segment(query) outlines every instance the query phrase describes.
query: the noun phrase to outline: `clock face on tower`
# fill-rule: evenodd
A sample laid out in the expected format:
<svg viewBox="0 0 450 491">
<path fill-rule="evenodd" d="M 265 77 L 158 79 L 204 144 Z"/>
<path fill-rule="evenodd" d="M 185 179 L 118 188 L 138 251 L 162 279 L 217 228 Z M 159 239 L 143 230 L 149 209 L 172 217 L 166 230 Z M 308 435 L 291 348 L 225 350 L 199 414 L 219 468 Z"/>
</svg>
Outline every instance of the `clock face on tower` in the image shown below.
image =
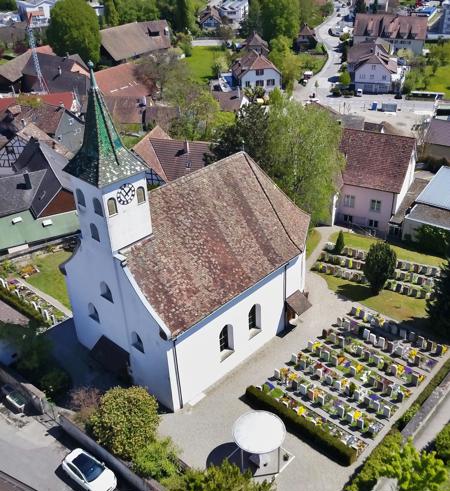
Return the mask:
<svg viewBox="0 0 450 491">
<path fill-rule="evenodd" d="M 117 192 L 117 198 L 118 202 L 122 205 L 126 205 L 130 203 L 133 199 L 135 195 L 136 192 L 134 186 L 130 183 L 126 183 L 121 186 Z"/>
</svg>

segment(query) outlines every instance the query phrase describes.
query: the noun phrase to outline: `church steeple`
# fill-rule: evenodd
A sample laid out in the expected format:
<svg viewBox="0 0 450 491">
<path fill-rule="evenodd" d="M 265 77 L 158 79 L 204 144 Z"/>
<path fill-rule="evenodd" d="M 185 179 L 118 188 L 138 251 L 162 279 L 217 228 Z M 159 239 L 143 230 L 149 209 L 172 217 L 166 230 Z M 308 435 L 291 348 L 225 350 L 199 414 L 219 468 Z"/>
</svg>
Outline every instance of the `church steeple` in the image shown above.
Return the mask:
<svg viewBox="0 0 450 491">
<path fill-rule="evenodd" d="M 125 147 L 114 125 L 100 90 L 97 85 L 93 69 L 93 63 L 89 61 L 90 75 L 90 85 L 83 143 L 81 148 L 64 169 L 68 173 L 99 188 L 104 187 L 116 182 L 146 171 L 145 165 L 131 152 Z"/>
</svg>

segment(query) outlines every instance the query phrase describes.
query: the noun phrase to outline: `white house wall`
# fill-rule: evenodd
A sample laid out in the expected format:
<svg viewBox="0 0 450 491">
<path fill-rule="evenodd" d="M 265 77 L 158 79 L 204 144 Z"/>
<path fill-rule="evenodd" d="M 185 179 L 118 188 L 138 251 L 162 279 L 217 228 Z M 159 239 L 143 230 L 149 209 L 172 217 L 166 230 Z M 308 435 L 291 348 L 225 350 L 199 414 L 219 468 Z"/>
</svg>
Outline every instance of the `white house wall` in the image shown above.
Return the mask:
<svg viewBox="0 0 450 491">
<path fill-rule="evenodd" d="M 392 86 L 391 79 L 391 73 L 383 65 L 366 63 L 355 70 L 354 75 L 355 88 L 357 89 L 361 88 L 365 91 L 369 91 L 377 93 L 381 92 L 385 93 L 391 91 Z M 370 91 L 369 87 L 370 85 L 373 85 Z"/>
<path fill-rule="evenodd" d="M 248 87 L 247 82 L 249 83 L 251 87 L 256 87 L 256 81 L 264 80 L 264 89 L 269 92 L 275 89 L 276 87 L 281 88 L 281 74 L 272 68 L 269 69 L 264 69 L 264 74 L 256 76 L 256 70 L 250 70 L 242 76 L 241 81 L 241 87 L 244 88 Z M 267 86 L 267 80 L 271 79 L 275 79 L 275 86 Z"/>
<path fill-rule="evenodd" d="M 414 151 L 412 155 L 410 160 L 408 169 L 403 183 L 400 193 L 396 195 L 394 206 L 393 215 L 397 212 L 403 200 L 411 185 L 414 180 L 414 174 L 416 163 L 416 152 Z"/>
</svg>

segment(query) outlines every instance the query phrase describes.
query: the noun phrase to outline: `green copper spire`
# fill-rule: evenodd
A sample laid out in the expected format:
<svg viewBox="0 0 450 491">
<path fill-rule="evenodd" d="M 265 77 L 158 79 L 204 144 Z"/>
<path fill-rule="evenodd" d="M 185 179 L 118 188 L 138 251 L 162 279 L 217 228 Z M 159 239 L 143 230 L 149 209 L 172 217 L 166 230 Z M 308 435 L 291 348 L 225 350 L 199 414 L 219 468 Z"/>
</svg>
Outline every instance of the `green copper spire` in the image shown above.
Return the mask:
<svg viewBox="0 0 450 491">
<path fill-rule="evenodd" d="M 100 188 L 115 182 L 145 171 L 146 167 L 137 157 L 124 146 L 111 118 L 105 102 L 96 82 L 93 70 L 93 63 L 89 61 L 90 75 L 90 84 L 83 142 L 81 148 L 64 169 L 68 173 L 93 185 Z"/>
</svg>

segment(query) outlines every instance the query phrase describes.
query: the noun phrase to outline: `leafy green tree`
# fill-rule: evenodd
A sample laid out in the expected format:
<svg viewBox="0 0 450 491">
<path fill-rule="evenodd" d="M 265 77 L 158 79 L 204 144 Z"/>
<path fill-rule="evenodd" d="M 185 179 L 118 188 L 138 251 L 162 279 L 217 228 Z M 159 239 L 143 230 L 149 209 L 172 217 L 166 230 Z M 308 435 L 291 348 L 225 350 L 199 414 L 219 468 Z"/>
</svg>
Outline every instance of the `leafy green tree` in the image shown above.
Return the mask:
<svg viewBox="0 0 450 491">
<path fill-rule="evenodd" d="M 141 448 L 137 450 L 133 458 L 133 468 L 140 476 L 152 478 L 160 482 L 164 479 L 169 478 L 177 474 L 178 470 L 177 463 L 177 449 L 170 438 L 167 438 L 159 440 L 151 441 Z"/>
<path fill-rule="evenodd" d="M 240 29 L 240 35 L 245 38 L 246 38 L 254 32 L 262 33 L 262 16 L 261 5 L 260 0 L 251 0 L 249 7 L 249 11 L 248 15 L 241 24 Z"/>
<path fill-rule="evenodd" d="M 155 398 L 148 393 L 144 388 L 135 386 L 128 388 L 116 387 L 108 391 L 102 396 L 98 408 L 94 411 L 89 420 L 87 426 L 99 444 L 103 445 L 116 455 L 125 459 L 132 459 L 137 452 L 155 439 L 156 432 L 160 419 L 158 412 L 158 404 Z"/>
<path fill-rule="evenodd" d="M 429 318 L 430 324 L 436 331 L 449 336 L 450 332 L 450 251 L 448 251 L 446 261 L 441 268 L 441 272 L 439 277 L 435 279 L 434 288 L 434 300 L 427 300 L 427 305 L 426 310 Z"/>
<path fill-rule="evenodd" d="M 50 22 L 47 32 L 47 36 L 49 43 L 55 52 L 60 56 L 64 56 L 68 53 L 78 53 L 84 61 L 92 60 L 96 64 L 99 60 L 100 54 L 100 37 L 98 20 L 94 10 L 87 4 L 85 0 L 59 0 L 51 10 Z"/>
<path fill-rule="evenodd" d="M 355 14 L 360 13 L 366 13 L 367 9 L 366 5 L 365 0 L 356 0 L 355 5 Z"/>
<path fill-rule="evenodd" d="M 351 81 L 351 77 L 348 71 L 346 70 L 345 70 L 340 74 L 339 79 L 340 84 L 344 87 L 348 87 L 350 85 Z"/>
<path fill-rule="evenodd" d="M 437 455 L 440 458 L 445 462 L 450 462 L 450 424 L 447 424 L 436 437 L 435 445 L 436 449 Z"/>
<path fill-rule="evenodd" d="M 265 40 L 269 42 L 277 36 L 285 36 L 292 39 L 297 35 L 299 31 L 300 21 L 299 2 L 295 0 L 262 0 L 261 5 L 261 14 L 263 37 Z"/>
<path fill-rule="evenodd" d="M 313 0 L 299 0 L 299 19 L 300 25 L 307 24 L 312 24 L 313 17 L 317 8 Z"/>
<path fill-rule="evenodd" d="M 291 47 L 292 43 L 290 39 L 284 36 L 279 36 L 271 41 L 271 51 L 268 57 L 281 72 L 283 85 L 288 93 L 292 93 L 294 86 L 294 82 L 299 78 L 301 63 L 299 57 L 292 52 Z"/>
<path fill-rule="evenodd" d="M 195 23 L 195 19 L 193 6 L 191 0 L 176 0 L 175 20 L 176 30 L 181 32 L 186 30 L 191 31 L 193 30 Z"/>
<path fill-rule="evenodd" d="M 395 270 L 397 258 L 396 254 L 389 244 L 380 241 L 371 245 L 367 255 L 363 269 L 365 276 L 370 284 L 373 293 L 378 294 L 384 286 L 388 278 L 392 277 Z"/>
<path fill-rule="evenodd" d="M 334 251 L 335 254 L 341 254 L 342 251 L 345 245 L 344 237 L 343 232 L 344 231 L 340 230 L 335 244 Z"/>
<path fill-rule="evenodd" d="M 392 452 L 381 466 L 379 471 L 381 476 L 396 478 L 398 482 L 399 489 L 403 491 L 438 491 L 443 483 L 447 480 L 447 471 L 442 460 L 438 459 L 435 452 L 418 452 L 413 444 L 412 439 L 410 439 L 396 452 Z"/>
<path fill-rule="evenodd" d="M 3 11 L 12 11 L 17 9 L 17 6 L 15 0 L 0 0 L 0 10 Z"/>
<path fill-rule="evenodd" d="M 112 27 L 118 25 L 120 20 L 119 17 L 114 1 L 115 0 L 104 0 L 104 13 L 105 21 L 107 25 Z"/>
<path fill-rule="evenodd" d="M 420 250 L 429 254 L 445 257 L 447 252 L 450 247 L 450 231 L 441 228 L 428 225 L 423 225 L 417 229 L 415 233 L 415 240 Z"/>
</svg>

